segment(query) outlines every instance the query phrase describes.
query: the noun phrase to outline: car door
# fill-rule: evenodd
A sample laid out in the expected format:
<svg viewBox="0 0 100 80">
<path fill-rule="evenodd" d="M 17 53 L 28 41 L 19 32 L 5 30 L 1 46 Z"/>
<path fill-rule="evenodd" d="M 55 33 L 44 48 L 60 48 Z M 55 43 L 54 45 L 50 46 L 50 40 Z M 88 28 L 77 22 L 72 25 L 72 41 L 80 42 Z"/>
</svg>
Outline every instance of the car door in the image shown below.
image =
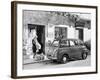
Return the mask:
<svg viewBox="0 0 100 80">
<path fill-rule="evenodd" d="M 70 53 L 70 57 L 73 58 L 77 58 L 79 55 L 79 46 L 75 44 L 75 41 L 73 40 L 71 40 L 69 41 L 70 45 L 70 51 L 71 49 Z"/>
<path fill-rule="evenodd" d="M 62 40 L 60 44 L 60 52 L 63 56 L 63 54 L 67 54 L 68 53 L 69 55 L 70 51 L 69 48 L 69 44 L 68 40 Z"/>
</svg>

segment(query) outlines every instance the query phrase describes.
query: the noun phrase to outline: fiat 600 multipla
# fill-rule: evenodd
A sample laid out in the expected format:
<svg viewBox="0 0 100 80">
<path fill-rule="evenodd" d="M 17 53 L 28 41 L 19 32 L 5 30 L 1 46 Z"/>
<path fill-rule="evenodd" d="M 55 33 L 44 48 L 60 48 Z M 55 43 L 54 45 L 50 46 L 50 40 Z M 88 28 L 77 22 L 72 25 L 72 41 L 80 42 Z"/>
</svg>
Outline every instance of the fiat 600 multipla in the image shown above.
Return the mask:
<svg viewBox="0 0 100 80">
<path fill-rule="evenodd" d="M 72 59 L 86 59 L 89 51 L 84 44 L 84 42 L 80 40 L 76 39 L 61 39 L 59 40 L 54 40 L 49 46 L 49 48 L 47 52 L 47 58 L 52 60 L 55 61 L 62 63 L 65 63 Z"/>
</svg>

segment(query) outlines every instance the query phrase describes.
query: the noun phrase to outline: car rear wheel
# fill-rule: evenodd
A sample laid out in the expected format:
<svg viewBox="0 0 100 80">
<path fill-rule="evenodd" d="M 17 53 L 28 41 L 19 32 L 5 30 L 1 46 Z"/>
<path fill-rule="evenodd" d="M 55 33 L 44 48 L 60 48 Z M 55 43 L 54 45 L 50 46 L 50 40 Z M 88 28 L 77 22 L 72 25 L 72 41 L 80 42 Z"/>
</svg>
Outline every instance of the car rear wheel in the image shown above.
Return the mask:
<svg viewBox="0 0 100 80">
<path fill-rule="evenodd" d="M 86 59 L 87 57 L 87 53 L 85 52 L 83 53 L 82 54 L 82 59 Z"/>
<path fill-rule="evenodd" d="M 61 63 L 65 64 L 66 63 L 70 60 L 69 59 L 67 55 L 63 55 L 61 61 Z"/>
</svg>

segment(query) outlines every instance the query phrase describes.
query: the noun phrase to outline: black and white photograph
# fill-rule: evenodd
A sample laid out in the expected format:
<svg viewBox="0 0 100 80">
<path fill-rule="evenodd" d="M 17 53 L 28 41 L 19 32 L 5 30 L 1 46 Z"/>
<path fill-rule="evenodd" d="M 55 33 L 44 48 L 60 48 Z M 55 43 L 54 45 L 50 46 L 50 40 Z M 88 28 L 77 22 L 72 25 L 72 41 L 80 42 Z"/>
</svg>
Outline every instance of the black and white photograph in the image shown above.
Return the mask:
<svg viewBox="0 0 100 80">
<path fill-rule="evenodd" d="M 17 36 L 13 39 L 17 39 L 16 44 L 17 52 L 15 53 L 17 56 L 15 59 L 17 70 L 15 70 L 16 72 L 16 76 L 31 76 L 29 77 L 36 76 L 52 75 L 67 74 L 75 74 L 96 73 L 97 71 L 97 66 L 96 68 L 97 62 L 97 44 L 96 39 L 97 39 L 96 35 L 97 35 L 96 31 L 97 27 L 96 22 L 97 21 L 96 6 L 89 6 L 67 5 L 53 4 L 49 4 L 48 2 L 48 6 L 45 2 L 44 4 L 40 3 L 34 3 L 28 2 L 30 3 L 25 2 L 23 3 L 18 2 L 20 3 L 16 3 L 16 17 L 15 21 L 16 25 L 16 32 Z"/>
<path fill-rule="evenodd" d="M 27 69 L 50 68 L 74 67 L 91 66 L 91 13 L 84 13 L 76 12 L 78 13 L 72 12 L 68 12 L 44 11 L 25 10 L 23 10 L 23 49 L 23 69 Z"/>
</svg>

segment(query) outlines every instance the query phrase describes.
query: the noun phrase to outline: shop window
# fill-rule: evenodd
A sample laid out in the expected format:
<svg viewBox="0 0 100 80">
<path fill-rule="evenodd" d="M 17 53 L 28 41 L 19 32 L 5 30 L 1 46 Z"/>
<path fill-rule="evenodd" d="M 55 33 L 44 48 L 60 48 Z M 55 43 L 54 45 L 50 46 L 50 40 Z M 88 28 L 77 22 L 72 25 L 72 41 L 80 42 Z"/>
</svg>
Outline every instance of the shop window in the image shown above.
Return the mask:
<svg viewBox="0 0 100 80">
<path fill-rule="evenodd" d="M 63 27 L 55 27 L 55 39 L 61 38 L 62 39 L 63 38 L 67 38 L 67 28 Z"/>
</svg>

